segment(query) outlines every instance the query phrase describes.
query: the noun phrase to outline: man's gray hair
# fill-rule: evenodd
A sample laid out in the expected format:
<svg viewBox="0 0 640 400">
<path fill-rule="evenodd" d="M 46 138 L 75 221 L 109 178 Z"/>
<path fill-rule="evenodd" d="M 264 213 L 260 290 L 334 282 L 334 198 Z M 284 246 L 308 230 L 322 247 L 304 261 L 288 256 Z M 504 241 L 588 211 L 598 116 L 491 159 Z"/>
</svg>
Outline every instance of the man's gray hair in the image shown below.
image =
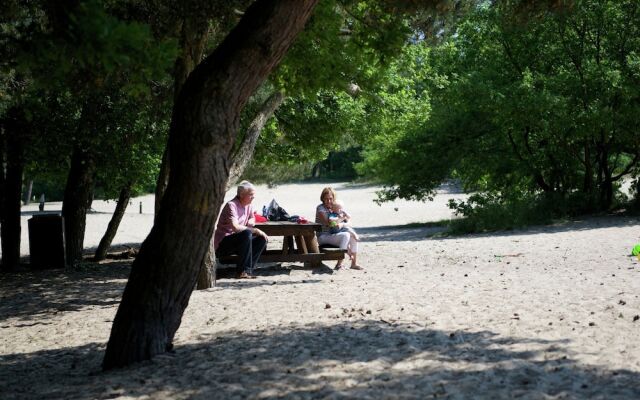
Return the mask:
<svg viewBox="0 0 640 400">
<path fill-rule="evenodd" d="M 250 182 L 245 180 L 245 181 L 240 182 L 237 187 L 237 194 L 238 196 L 246 192 L 246 191 L 253 190 L 255 191 L 255 186 L 251 183 Z"/>
</svg>

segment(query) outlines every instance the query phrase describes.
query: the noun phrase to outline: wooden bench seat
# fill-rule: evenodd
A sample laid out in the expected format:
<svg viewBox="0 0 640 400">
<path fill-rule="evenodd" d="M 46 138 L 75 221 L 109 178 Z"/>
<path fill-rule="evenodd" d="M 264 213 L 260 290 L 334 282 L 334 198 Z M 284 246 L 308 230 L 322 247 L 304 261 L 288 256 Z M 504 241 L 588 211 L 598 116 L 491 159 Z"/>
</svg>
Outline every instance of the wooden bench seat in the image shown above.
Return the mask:
<svg viewBox="0 0 640 400">
<path fill-rule="evenodd" d="M 339 260 L 344 259 L 346 251 L 338 248 L 325 248 L 321 247 L 321 253 L 311 253 L 303 254 L 292 252 L 284 254 L 279 250 L 268 250 L 263 253 L 258 261 L 259 263 L 280 262 L 319 262 L 329 260 Z M 231 255 L 218 258 L 218 262 L 222 264 L 233 264 L 237 263 L 239 259 L 239 255 Z"/>
</svg>

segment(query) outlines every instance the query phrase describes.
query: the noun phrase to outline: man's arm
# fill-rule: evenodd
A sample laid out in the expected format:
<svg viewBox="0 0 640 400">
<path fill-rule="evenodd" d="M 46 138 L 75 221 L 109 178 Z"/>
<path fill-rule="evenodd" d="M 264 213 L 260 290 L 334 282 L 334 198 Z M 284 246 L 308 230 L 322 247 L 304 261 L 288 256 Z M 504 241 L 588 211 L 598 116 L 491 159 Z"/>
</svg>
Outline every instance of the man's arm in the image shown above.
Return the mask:
<svg viewBox="0 0 640 400">
<path fill-rule="evenodd" d="M 255 217 L 252 212 L 250 217 L 247 221 L 247 225 L 241 224 L 238 217 L 237 210 L 235 207 L 231 207 L 231 223 L 235 232 L 237 233 L 247 229 L 251 231 L 254 235 L 258 236 L 262 236 L 264 239 L 268 241 L 268 236 L 262 231 L 254 226 L 255 224 Z"/>
</svg>

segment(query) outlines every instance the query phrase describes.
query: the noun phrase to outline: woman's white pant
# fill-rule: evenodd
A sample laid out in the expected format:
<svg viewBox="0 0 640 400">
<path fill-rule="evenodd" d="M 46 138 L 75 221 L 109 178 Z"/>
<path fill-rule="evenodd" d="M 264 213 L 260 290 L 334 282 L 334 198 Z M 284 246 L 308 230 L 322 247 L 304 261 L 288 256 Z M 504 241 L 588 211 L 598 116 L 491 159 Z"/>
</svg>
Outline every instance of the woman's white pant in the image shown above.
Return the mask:
<svg viewBox="0 0 640 400">
<path fill-rule="evenodd" d="M 323 233 L 318 236 L 318 241 L 319 245 L 329 245 L 336 246 L 344 250 L 348 250 L 349 252 L 354 254 L 358 252 L 358 243 L 352 236 L 349 232 L 339 232 L 334 234 Z"/>
</svg>

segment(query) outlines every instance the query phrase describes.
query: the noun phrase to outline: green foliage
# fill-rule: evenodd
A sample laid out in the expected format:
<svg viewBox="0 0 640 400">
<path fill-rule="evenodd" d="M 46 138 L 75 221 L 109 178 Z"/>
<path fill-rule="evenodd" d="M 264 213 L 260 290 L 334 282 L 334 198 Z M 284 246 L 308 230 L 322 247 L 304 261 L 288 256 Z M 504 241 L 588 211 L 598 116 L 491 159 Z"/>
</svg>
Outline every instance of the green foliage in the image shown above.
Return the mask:
<svg viewBox="0 0 640 400">
<path fill-rule="evenodd" d="M 314 166 L 314 178 L 330 179 L 335 180 L 355 180 L 358 176 L 354 166 L 359 162 L 362 161 L 361 151 L 361 147 L 350 147 L 342 151 L 330 152 L 327 158 Z"/>
<path fill-rule="evenodd" d="M 316 8 L 313 16 L 277 71 L 270 79 L 269 90 L 284 90 L 289 97 L 276 112 L 274 118 L 261 133 L 252 168 L 268 169 L 280 165 L 291 165 L 297 162 L 314 163 L 326 159 L 331 152 L 344 150 L 361 142 L 370 135 L 373 124 L 369 123 L 373 110 L 370 103 L 379 101 L 376 92 L 386 78 L 385 71 L 400 53 L 404 43 L 411 34 L 406 17 L 400 13 L 393 13 L 378 1 L 333 1 L 321 1 Z M 244 120 L 249 120 L 255 112 L 255 108 L 266 95 L 259 93 L 245 112 Z"/>
<path fill-rule="evenodd" d="M 430 71 L 428 47 L 422 42 L 406 44 L 401 56 L 386 70 L 385 78 L 376 92 L 369 94 L 367 108 L 367 126 L 370 135 L 363 152 L 364 161 L 356 166 L 358 172 L 366 177 L 383 182 L 389 182 L 394 174 L 404 176 L 403 172 L 422 177 L 423 169 L 415 167 L 411 161 L 415 158 L 415 153 L 424 150 L 414 147 L 415 144 L 421 146 L 429 143 L 410 143 L 405 146 L 400 142 L 414 134 L 416 127 L 424 125 L 428 121 L 431 111 L 430 98 L 425 86 L 422 82 Z"/>
<path fill-rule="evenodd" d="M 77 8 L 64 11 L 69 23 L 56 25 L 55 13 L 47 13 L 60 5 L 41 9 L 38 2 L 16 4 L 12 12 L 15 18 L 0 25 L 3 34 L 0 38 L 7 45 L 0 75 L 0 115 L 8 105 L 22 107 L 36 133 L 28 142 L 26 177 L 58 186 L 57 192 L 62 190 L 74 146 L 79 146 L 93 154 L 97 167 L 97 181 L 106 197 L 117 197 L 120 188 L 129 182 L 135 182 L 134 193 L 153 185 L 164 146 L 171 107 L 170 70 L 177 55 L 177 41 L 156 39 L 148 24 L 123 19 L 112 14 L 103 1 L 79 1 Z M 57 190 L 50 186 L 47 191 L 53 194 Z"/>
<path fill-rule="evenodd" d="M 278 163 L 267 166 L 252 164 L 245 170 L 242 179 L 246 179 L 254 183 L 261 184 L 267 184 L 271 186 L 287 182 L 297 181 L 301 181 L 308 177 L 309 173 L 313 167 L 313 163 L 296 163 L 286 164 Z"/>
<path fill-rule="evenodd" d="M 535 196 L 528 195 L 507 199 L 493 193 L 481 193 L 472 195 L 465 201 L 458 201 L 451 199 L 448 206 L 454 210 L 455 214 L 464 218 L 450 220 L 449 232 L 453 234 L 473 233 L 502 230 L 510 230 L 527 226 L 545 224 L 552 222 L 554 218 L 559 218 L 547 207 L 554 203 L 549 201 L 544 201 Z"/>
<path fill-rule="evenodd" d="M 381 195 L 382 201 L 397 198 L 427 199 L 444 177 L 455 176 L 469 189 L 503 194 L 507 198 L 530 196 L 570 203 L 579 197 L 587 210 L 605 209 L 614 205 L 616 182 L 626 174 L 638 176 L 640 153 L 638 85 L 636 56 L 640 51 L 639 12 L 635 1 L 579 1 L 574 7 L 557 12 L 543 12 L 523 19 L 523 2 L 486 3 L 478 7 L 458 27 L 456 34 L 428 54 L 428 76 L 413 80 L 413 87 L 427 87 L 432 107 L 430 118 L 403 130 L 392 140 L 376 138 L 366 146 L 364 168 L 389 186 Z M 381 143 L 392 147 L 381 151 Z"/>
<path fill-rule="evenodd" d="M 301 92 L 308 94 L 320 91 L 344 91 L 348 84 L 356 83 L 362 87 L 377 84 L 384 67 L 399 53 L 406 39 L 411 33 L 403 15 L 391 13 L 380 7 L 379 2 L 358 0 L 343 1 L 332 0 L 319 2 L 312 17 L 272 79 L 278 87 L 286 89 L 291 95 L 296 96 Z"/>
<path fill-rule="evenodd" d="M 284 164 L 292 162 L 315 162 L 326 158 L 330 151 L 334 151 L 347 146 L 358 135 L 364 113 L 359 102 L 343 92 L 332 92 L 320 91 L 313 95 L 306 96 L 300 95 L 284 102 L 276 112 L 275 118 L 265 128 L 260 136 L 255 157 L 256 163 L 265 165 L 274 164 Z"/>
<path fill-rule="evenodd" d="M 75 92 L 87 93 L 115 86 L 120 90 L 133 97 L 149 95 L 149 81 L 162 79 L 177 54 L 176 40 L 156 41 L 148 25 L 135 22 L 123 21 L 109 14 L 100 1 L 91 0 L 80 3 L 76 11 L 70 15 L 70 27 L 64 34 L 51 34 L 46 32 L 35 38 L 31 45 L 22 53 L 20 66 L 23 71 L 38 76 L 37 82 L 45 89 L 70 89 Z"/>
</svg>

